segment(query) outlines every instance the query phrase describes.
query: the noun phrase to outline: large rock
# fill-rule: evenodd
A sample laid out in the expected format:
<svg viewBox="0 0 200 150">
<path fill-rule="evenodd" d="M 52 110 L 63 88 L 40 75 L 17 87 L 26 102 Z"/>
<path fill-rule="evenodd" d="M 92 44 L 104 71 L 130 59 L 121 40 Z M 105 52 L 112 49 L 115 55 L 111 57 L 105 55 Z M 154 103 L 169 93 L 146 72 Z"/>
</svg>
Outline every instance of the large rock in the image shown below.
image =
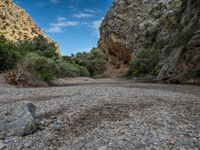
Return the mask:
<svg viewBox="0 0 200 150">
<path fill-rule="evenodd" d="M 43 36 L 44 36 L 49 43 L 53 42 L 37 25 L 34 20 L 30 17 L 28 13 L 17 5 L 11 0 L 0 0 L 0 34 L 3 34 L 5 37 L 7 39 L 14 42 L 20 42 L 32 40 L 37 37 L 42 35 Z M 58 44 L 55 43 L 56 48 L 57 48 L 56 52 L 60 55 L 61 54 L 59 48 Z"/>
<path fill-rule="evenodd" d="M 99 47 L 103 50 L 107 57 L 109 63 L 107 73 L 111 76 L 120 76 L 127 71 L 126 70 L 131 59 L 134 58 L 141 49 L 154 49 L 160 52 L 160 61 L 158 62 L 162 67 L 162 68 L 157 78 L 161 80 L 169 80 L 173 82 L 182 82 L 192 78 L 191 74 L 194 70 L 199 68 L 200 62 L 199 56 L 200 46 L 199 41 L 200 32 L 199 34 L 200 26 L 200 1 L 188 0 L 115 0 L 110 10 L 107 14 L 100 28 L 100 34 Z"/>
<path fill-rule="evenodd" d="M 5 110 L 5 117 L 3 118 L 1 118 L 0 127 L 0 131 L 5 133 L 2 134 L 17 136 L 22 136 L 27 135 L 33 133 L 36 129 L 36 116 L 35 112 L 36 108 L 32 103 L 28 102 L 23 102 L 21 103 L 9 108 L 8 110 Z"/>
</svg>

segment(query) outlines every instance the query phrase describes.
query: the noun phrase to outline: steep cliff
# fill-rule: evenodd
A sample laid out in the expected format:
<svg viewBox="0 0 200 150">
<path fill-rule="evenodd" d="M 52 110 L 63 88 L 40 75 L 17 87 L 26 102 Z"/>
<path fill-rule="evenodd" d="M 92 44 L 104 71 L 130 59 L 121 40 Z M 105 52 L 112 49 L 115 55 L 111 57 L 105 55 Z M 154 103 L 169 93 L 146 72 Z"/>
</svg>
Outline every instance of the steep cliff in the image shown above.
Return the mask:
<svg viewBox="0 0 200 150">
<path fill-rule="evenodd" d="M 135 57 L 141 49 L 155 49 L 159 54 L 159 59 L 158 64 L 162 67 L 156 79 L 163 80 L 168 80 L 174 82 L 180 82 L 192 79 L 199 75 L 200 69 L 200 0 L 115 0 L 110 10 L 106 16 L 101 26 L 100 31 L 101 36 L 99 42 L 99 46 L 106 54 L 109 63 L 107 73 L 111 76 L 119 76 L 125 73 L 127 67 L 131 59 Z"/>
<path fill-rule="evenodd" d="M 37 25 L 31 17 L 21 8 L 17 5 L 11 0 L 1 0 L 0 3 L 0 34 L 4 35 L 6 39 L 17 43 L 20 42 L 27 41 L 31 41 L 39 36 L 43 36 L 49 42 L 53 42 Z M 55 46 L 57 47 L 57 53 L 61 54 L 59 48 L 59 47 L 55 42 Z"/>
</svg>

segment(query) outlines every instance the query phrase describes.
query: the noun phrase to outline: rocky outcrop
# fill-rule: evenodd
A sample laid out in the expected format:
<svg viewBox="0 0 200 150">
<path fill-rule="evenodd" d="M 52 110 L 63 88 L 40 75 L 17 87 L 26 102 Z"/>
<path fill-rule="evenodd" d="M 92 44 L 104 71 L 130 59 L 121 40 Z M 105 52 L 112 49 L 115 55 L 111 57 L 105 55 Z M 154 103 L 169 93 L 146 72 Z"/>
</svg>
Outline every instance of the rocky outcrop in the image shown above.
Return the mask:
<svg viewBox="0 0 200 150">
<path fill-rule="evenodd" d="M 109 63 L 107 73 L 111 76 L 119 76 L 124 73 L 131 59 L 134 58 L 141 49 L 154 49 L 160 52 L 159 66 L 161 64 L 161 69 L 157 79 L 162 80 L 168 80 L 174 82 L 183 82 L 195 78 L 192 74 L 200 72 L 200 1 L 196 0 L 125 0 L 116 0 L 106 16 L 100 28 L 100 32 L 101 36 L 99 42 L 99 46 L 105 53 Z"/>
<path fill-rule="evenodd" d="M 7 39 L 16 43 L 26 41 L 30 41 L 37 37 L 42 35 L 43 36 L 47 39 L 48 42 L 53 42 L 37 25 L 34 21 L 28 14 L 28 13 L 17 5 L 11 0 L 1 0 L 0 3 L 0 34 L 4 35 L 6 39 Z M 55 45 L 57 49 L 57 53 L 61 54 L 59 48 L 58 44 L 55 43 Z"/>
</svg>

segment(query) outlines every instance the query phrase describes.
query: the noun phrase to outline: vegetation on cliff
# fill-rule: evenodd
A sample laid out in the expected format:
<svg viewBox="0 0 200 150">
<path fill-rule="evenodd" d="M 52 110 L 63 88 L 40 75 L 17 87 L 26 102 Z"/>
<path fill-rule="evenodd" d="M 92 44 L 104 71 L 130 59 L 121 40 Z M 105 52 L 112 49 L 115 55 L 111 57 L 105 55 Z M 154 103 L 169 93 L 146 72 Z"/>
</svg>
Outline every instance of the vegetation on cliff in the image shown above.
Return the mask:
<svg viewBox="0 0 200 150">
<path fill-rule="evenodd" d="M 136 57 L 134 57 L 131 61 L 129 65 L 129 69 L 127 73 L 127 76 L 132 77 L 138 77 L 155 78 L 157 76 L 160 70 L 159 63 L 159 54 L 156 50 L 152 49 L 144 49 L 140 50 Z"/>
</svg>

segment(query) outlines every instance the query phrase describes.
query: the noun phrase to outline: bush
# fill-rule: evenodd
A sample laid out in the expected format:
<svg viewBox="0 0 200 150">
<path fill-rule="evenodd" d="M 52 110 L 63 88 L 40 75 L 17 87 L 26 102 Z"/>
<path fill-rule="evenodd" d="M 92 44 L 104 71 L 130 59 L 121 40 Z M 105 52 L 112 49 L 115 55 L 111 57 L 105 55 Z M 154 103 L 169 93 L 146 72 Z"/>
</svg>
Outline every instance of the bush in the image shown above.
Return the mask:
<svg viewBox="0 0 200 150">
<path fill-rule="evenodd" d="M 32 53 L 28 53 L 25 58 L 23 62 L 26 66 L 27 64 L 27 70 L 37 76 L 43 79 L 43 80 L 48 82 L 49 81 L 55 78 L 56 76 L 56 71 L 55 67 L 56 68 L 55 64 L 53 60 L 42 56 L 40 56 L 37 54 Z"/>
<path fill-rule="evenodd" d="M 128 72 L 127 73 L 128 76 L 131 77 L 143 77 L 147 75 L 150 75 L 154 77 L 157 76 L 160 70 L 160 68 L 158 64 L 159 62 L 159 56 L 158 52 L 157 52 L 153 49 L 142 49 L 138 54 L 138 55 L 131 60 Z"/>
<path fill-rule="evenodd" d="M 58 54 L 56 53 L 57 47 L 56 48 L 56 43 L 52 42 L 49 42 L 44 36 L 40 35 L 36 37 L 31 41 L 29 39 L 28 41 L 24 41 L 21 43 L 19 45 L 20 48 L 27 53 L 31 52 L 32 53 L 36 53 L 40 55 L 41 56 L 43 56 L 49 58 L 58 57 Z"/>
<path fill-rule="evenodd" d="M 77 65 L 77 66 L 79 69 L 79 75 L 83 77 L 87 76 L 91 75 L 90 74 L 87 68 L 83 66 Z"/>
<path fill-rule="evenodd" d="M 28 53 L 23 60 L 19 63 L 18 68 L 19 70 L 23 70 L 27 71 L 31 73 L 36 77 L 43 80 L 44 81 L 48 82 L 56 78 L 62 77 L 60 78 L 69 77 L 88 76 L 88 73 L 89 75 L 87 68 L 73 63 L 69 63 L 65 61 L 65 60 L 61 58 L 57 59 L 48 58 L 35 53 Z"/>
<path fill-rule="evenodd" d="M 103 53 L 100 49 L 96 48 L 93 48 L 89 54 L 89 63 L 88 61 L 87 67 L 91 75 L 94 76 L 102 74 L 105 70 L 106 68 L 106 64 L 107 62 Z"/>
<path fill-rule="evenodd" d="M 56 71 L 57 77 L 72 77 L 79 76 L 79 74 L 78 76 L 79 72 L 78 68 L 73 67 L 73 65 L 71 65 L 71 64 L 64 61 L 60 59 L 58 60 L 56 60 Z"/>
<path fill-rule="evenodd" d="M 78 53 L 72 58 L 76 64 L 86 67 L 89 72 L 90 76 L 96 76 L 101 74 L 105 71 L 106 67 L 106 64 L 107 62 L 103 53 L 100 49 L 96 48 L 94 48 L 88 53 L 84 52 L 82 53 Z M 85 70 L 85 74 L 86 72 L 87 74 L 86 69 L 83 69 Z"/>
<path fill-rule="evenodd" d="M 21 50 L 16 46 L 12 43 L 8 41 L 7 42 L 3 36 L 0 36 L 0 71 L 4 71 L 12 69 L 16 66 L 17 62 L 21 59 L 22 55 Z"/>
<path fill-rule="evenodd" d="M 88 76 L 90 75 L 94 76 L 102 73 L 105 68 L 105 64 L 106 62 L 104 58 L 103 53 L 98 49 L 94 49 L 89 53 L 83 52 L 85 53 L 79 53 L 75 56 L 71 57 L 67 56 L 60 58 L 56 52 L 57 46 L 56 48 L 56 43 L 48 41 L 45 37 L 41 36 L 36 37 L 32 40 L 23 41 L 22 43 L 13 43 L 8 41 L 2 36 L 0 36 L 0 71 L 4 71 L 14 69 L 10 75 L 14 79 L 11 81 L 15 81 L 15 77 L 17 78 L 21 72 L 26 76 L 31 76 L 31 73 L 35 77 L 44 81 L 49 82 L 55 78 L 62 77 L 69 77 Z M 90 71 L 89 73 L 88 68 Z"/>
</svg>

